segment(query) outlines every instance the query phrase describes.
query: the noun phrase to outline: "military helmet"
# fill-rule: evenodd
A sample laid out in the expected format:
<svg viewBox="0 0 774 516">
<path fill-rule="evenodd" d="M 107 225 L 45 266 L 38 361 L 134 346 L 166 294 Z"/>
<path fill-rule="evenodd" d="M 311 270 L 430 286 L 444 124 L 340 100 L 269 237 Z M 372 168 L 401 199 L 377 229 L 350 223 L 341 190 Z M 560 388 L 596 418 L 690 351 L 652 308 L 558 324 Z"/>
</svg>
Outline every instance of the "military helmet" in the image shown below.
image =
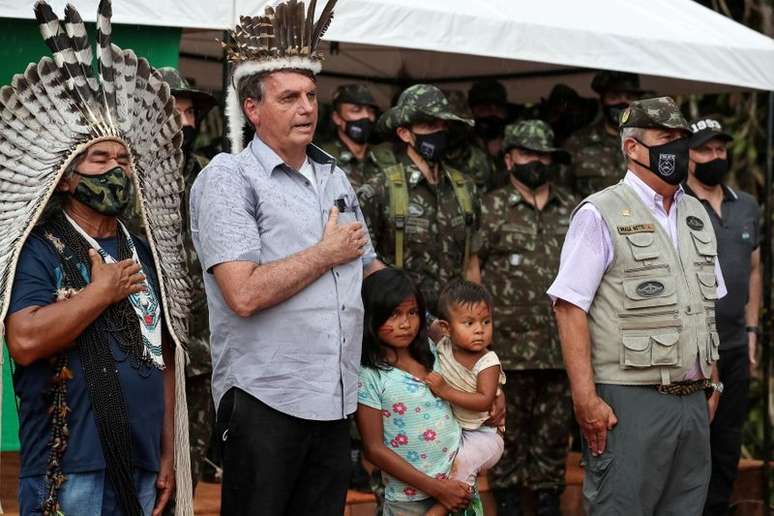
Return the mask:
<svg viewBox="0 0 774 516">
<path fill-rule="evenodd" d="M 378 106 L 369 88 L 364 84 L 345 84 L 338 87 L 333 94 L 332 101 L 335 107 L 342 103 L 349 103 L 359 105 L 370 106 L 378 110 Z"/>
<path fill-rule="evenodd" d="M 597 94 L 601 95 L 607 92 L 612 91 L 625 92 L 637 94 L 641 94 L 645 92 L 640 87 L 639 75 L 632 73 L 604 70 L 596 73 L 592 80 L 591 87 Z"/>
<path fill-rule="evenodd" d="M 660 97 L 638 100 L 631 103 L 621 114 L 619 122 L 619 129 L 630 127 L 658 129 L 679 129 L 690 133 L 690 128 L 679 107 L 671 97 Z"/>
<path fill-rule="evenodd" d="M 565 163 L 569 162 L 569 153 L 562 148 L 554 146 L 554 133 L 550 126 L 542 120 L 532 119 L 534 120 L 527 120 L 506 126 L 504 134 L 503 145 L 503 150 L 507 152 L 514 148 L 519 148 L 536 152 L 552 154 L 556 162 Z"/>
<path fill-rule="evenodd" d="M 190 98 L 194 105 L 195 110 L 202 116 L 208 112 L 216 103 L 215 97 L 203 91 L 192 88 L 186 79 L 182 76 L 178 70 L 172 67 L 163 67 L 158 69 L 162 76 L 162 79 L 170 86 L 170 94 L 175 97 L 184 98 Z"/>
<path fill-rule="evenodd" d="M 380 118 L 377 124 L 379 130 L 385 133 L 391 133 L 400 126 L 405 126 L 422 120 L 435 119 L 460 122 L 473 126 L 473 119 L 464 118 L 455 114 L 448 101 L 440 89 L 435 86 L 426 84 L 418 84 L 405 89 L 399 97 L 396 105 L 386 111 Z"/>
</svg>

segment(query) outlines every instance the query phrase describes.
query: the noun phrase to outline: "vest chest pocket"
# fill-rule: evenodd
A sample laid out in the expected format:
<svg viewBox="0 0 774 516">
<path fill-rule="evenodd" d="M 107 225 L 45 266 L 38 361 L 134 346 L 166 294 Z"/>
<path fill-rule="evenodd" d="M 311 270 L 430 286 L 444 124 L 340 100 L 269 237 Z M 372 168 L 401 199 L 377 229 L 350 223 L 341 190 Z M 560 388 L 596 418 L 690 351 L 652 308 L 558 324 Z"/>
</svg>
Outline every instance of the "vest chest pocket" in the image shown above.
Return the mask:
<svg viewBox="0 0 774 516">
<path fill-rule="evenodd" d="M 514 224 L 505 224 L 500 228 L 499 237 L 497 241 L 496 249 L 504 252 L 517 251 L 534 251 L 536 247 L 536 233 L 532 232 L 529 228 L 525 228 Z"/>
<path fill-rule="evenodd" d="M 424 218 L 409 215 L 406 217 L 405 228 L 406 237 L 409 242 L 424 243 L 431 240 L 431 225 L 429 220 Z"/>
<path fill-rule="evenodd" d="M 714 263 L 714 261 L 717 256 L 717 248 L 716 243 L 712 237 L 711 234 L 705 231 L 691 231 L 691 238 L 693 242 L 695 250 L 699 257 L 704 259 L 702 263 Z"/>
<path fill-rule="evenodd" d="M 654 233 L 650 232 L 627 234 L 626 239 L 628 243 L 634 259 L 638 261 L 652 260 L 659 257 L 659 252 L 653 244 L 655 240 Z"/>
<path fill-rule="evenodd" d="M 717 288 L 717 279 L 714 270 L 710 272 L 697 272 L 698 281 L 701 292 L 705 300 L 714 300 L 718 299 Z"/>
<path fill-rule="evenodd" d="M 623 368 L 647 368 L 655 366 L 675 366 L 680 364 L 679 347 L 679 333 L 674 330 L 653 335 L 632 335 L 626 334 L 622 335 L 623 349 L 621 364 Z"/>
<path fill-rule="evenodd" d="M 639 277 L 639 278 L 624 279 L 623 284 L 625 296 L 624 303 L 624 309 L 633 309 L 663 307 L 676 304 L 677 300 L 674 279 L 670 277 Z"/>
<path fill-rule="evenodd" d="M 719 360 L 719 347 L 720 343 L 719 334 L 715 331 L 709 331 L 709 337 L 707 343 L 707 356 L 711 361 L 715 361 Z"/>
</svg>

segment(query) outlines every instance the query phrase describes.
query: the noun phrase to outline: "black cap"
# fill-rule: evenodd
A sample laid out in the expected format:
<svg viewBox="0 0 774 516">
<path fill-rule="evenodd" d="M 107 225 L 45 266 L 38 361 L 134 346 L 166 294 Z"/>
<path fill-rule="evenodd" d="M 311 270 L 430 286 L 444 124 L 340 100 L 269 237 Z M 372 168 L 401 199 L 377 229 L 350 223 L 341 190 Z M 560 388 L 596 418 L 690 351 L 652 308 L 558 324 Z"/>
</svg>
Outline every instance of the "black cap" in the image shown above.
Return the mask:
<svg viewBox="0 0 774 516">
<path fill-rule="evenodd" d="M 623 92 L 638 94 L 642 94 L 646 91 L 640 88 L 640 84 L 639 75 L 632 73 L 613 71 L 599 71 L 592 79 L 591 88 L 599 95 L 612 91 Z"/>
<path fill-rule="evenodd" d="M 468 93 L 468 103 L 471 107 L 477 105 L 486 104 L 507 105 L 507 93 L 503 84 L 494 79 L 483 79 L 473 83 Z"/>
<path fill-rule="evenodd" d="M 690 125 L 690 129 L 693 134 L 690 138 L 689 147 L 695 148 L 700 146 L 712 139 L 718 139 L 727 142 L 733 141 L 733 137 L 729 134 L 723 131 L 722 126 L 716 119 L 710 118 L 701 118 L 694 121 Z"/>
</svg>

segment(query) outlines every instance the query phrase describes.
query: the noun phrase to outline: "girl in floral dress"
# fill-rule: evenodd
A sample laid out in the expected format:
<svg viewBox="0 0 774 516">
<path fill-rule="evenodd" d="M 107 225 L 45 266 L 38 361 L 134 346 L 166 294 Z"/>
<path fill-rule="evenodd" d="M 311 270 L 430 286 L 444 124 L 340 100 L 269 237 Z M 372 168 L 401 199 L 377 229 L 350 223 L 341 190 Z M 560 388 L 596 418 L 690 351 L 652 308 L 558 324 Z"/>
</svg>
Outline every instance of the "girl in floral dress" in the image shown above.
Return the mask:
<svg viewBox="0 0 774 516">
<path fill-rule="evenodd" d="M 424 301 L 419 291 L 404 272 L 392 269 L 384 269 L 364 279 L 363 294 L 365 313 L 362 364 L 359 379 L 357 423 L 363 443 L 365 457 L 381 470 L 385 489 L 384 516 L 406 516 L 423 515 L 438 501 L 451 512 L 469 507 L 466 514 L 481 514 L 480 501 L 470 505 L 472 490 L 465 482 L 447 478 L 460 443 L 461 430 L 447 402 L 434 396 L 423 379 L 434 370 L 435 352 L 425 334 L 426 325 Z"/>
</svg>

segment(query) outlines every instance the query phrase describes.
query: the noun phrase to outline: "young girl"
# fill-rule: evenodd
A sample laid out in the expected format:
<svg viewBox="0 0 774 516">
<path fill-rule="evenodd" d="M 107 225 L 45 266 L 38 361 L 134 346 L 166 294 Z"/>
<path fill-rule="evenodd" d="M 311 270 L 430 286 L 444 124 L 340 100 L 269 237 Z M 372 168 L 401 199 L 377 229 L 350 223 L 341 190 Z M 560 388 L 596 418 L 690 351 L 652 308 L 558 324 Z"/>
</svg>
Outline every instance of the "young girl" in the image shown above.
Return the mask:
<svg viewBox="0 0 774 516">
<path fill-rule="evenodd" d="M 424 515 L 437 501 L 450 512 L 469 506 L 471 490 L 467 483 L 447 478 L 461 439 L 461 431 L 448 403 L 435 397 L 423 380 L 434 369 L 435 357 L 425 333 L 425 308 L 422 296 L 404 272 L 392 269 L 383 269 L 366 278 L 363 285 L 365 316 L 362 363 L 359 381 L 357 423 L 363 442 L 365 457 L 382 471 L 385 493 L 384 516 L 405 516 Z"/>
</svg>

